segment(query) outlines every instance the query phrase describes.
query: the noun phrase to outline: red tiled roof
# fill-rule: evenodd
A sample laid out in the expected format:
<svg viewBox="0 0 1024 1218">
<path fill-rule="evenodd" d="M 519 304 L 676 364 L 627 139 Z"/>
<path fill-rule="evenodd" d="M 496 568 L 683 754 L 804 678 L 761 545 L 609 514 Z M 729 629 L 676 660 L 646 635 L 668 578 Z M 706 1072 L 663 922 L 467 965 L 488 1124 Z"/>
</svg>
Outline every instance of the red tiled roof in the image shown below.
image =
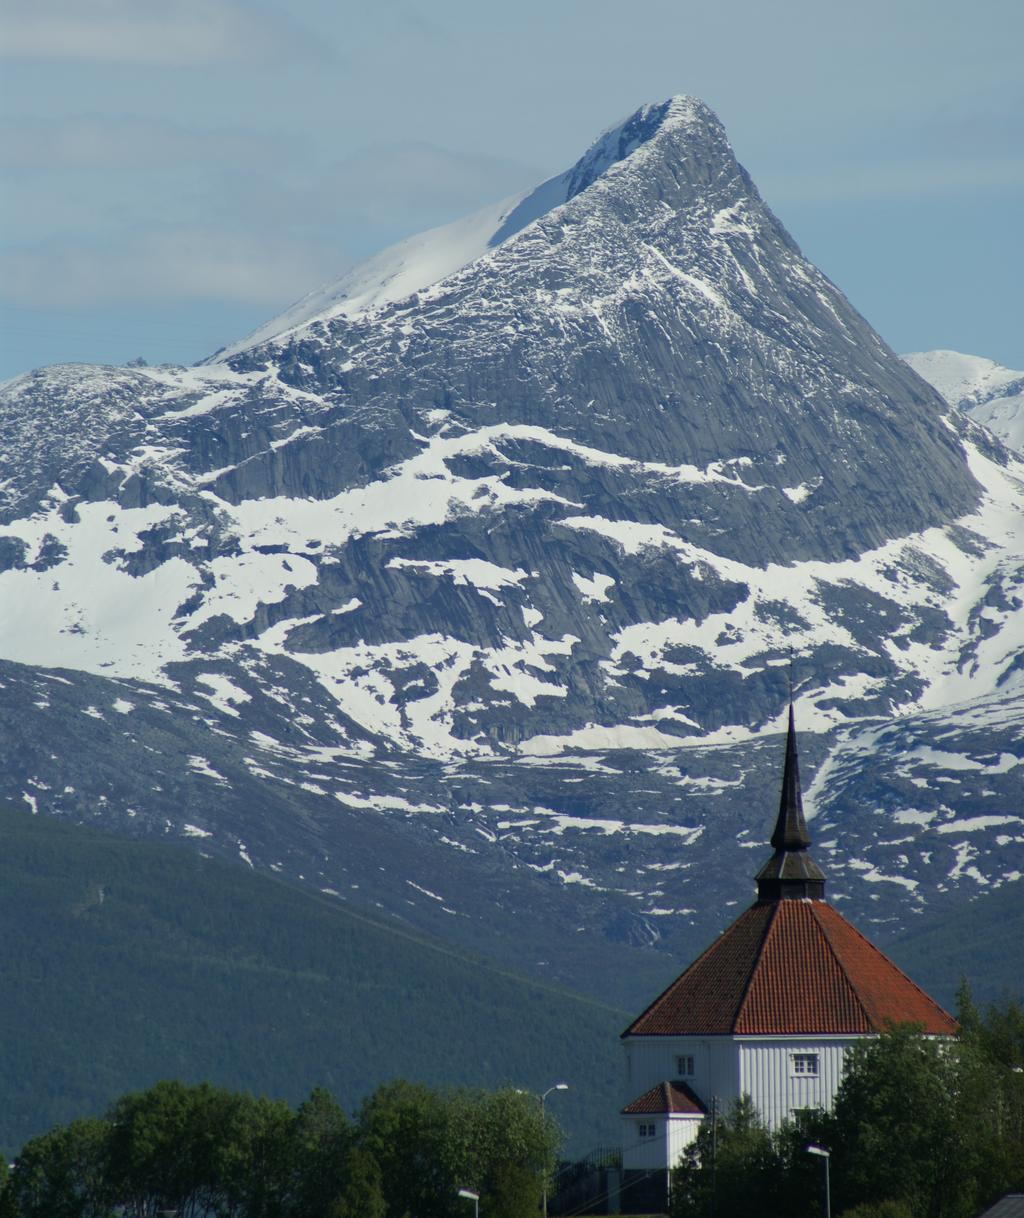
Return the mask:
<svg viewBox="0 0 1024 1218">
<path fill-rule="evenodd" d="M 919 1023 L 927 1034 L 955 1034 L 956 1021 L 824 900 L 760 901 L 744 912 L 622 1035 L 764 1035 L 869 1033 L 883 1031 L 889 1023 Z"/>
<path fill-rule="evenodd" d="M 648 1114 L 677 1114 L 706 1115 L 706 1108 L 685 1082 L 677 1081 L 660 1083 L 627 1105 L 622 1111 L 623 1115 Z"/>
</svg>

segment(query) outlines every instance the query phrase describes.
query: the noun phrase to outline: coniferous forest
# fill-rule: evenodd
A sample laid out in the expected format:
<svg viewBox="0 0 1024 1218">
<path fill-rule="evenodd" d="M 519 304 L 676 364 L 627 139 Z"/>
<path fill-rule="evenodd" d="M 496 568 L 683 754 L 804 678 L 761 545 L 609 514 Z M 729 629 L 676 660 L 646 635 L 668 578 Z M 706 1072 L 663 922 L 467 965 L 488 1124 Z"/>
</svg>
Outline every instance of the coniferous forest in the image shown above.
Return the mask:
<svg viewBox="0 0 1024 1218">
<path fill-rule="evenodd" d="M 379 1086 L 397 1076 L 437 1086 L 542 1089 L 560 1077 L 572 1083 L 558 1105 L 574 1135 L 573 1154 L 602 1143 L 615 1131 L 620 1057 L 617 1039 L 629 1012 L 515 976 L 392 924 L 360 916 L 340 902 L 170 845 L 119 839 L 90 829 L 0 806 L 0 919 L 5 983 L 0 1003 L 4 1051 L 0 1058 L 0 1152 L 12 1159 L 29 1138 L 80 1117 L 99 1116 L 118 1097 L 169 1077 L 299 1102 L 317 1086 L 326 1087 L 350 1111 Z"/>
</svg>

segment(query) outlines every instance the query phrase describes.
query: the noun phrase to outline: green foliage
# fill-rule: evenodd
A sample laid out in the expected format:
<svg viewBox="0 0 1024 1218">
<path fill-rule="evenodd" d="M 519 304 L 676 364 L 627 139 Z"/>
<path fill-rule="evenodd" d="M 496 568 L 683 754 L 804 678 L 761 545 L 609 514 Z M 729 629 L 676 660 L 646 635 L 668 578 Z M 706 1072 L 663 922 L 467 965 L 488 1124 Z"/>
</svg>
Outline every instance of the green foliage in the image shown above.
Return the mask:
<svg viewBox="0 0 1024 1218">
<path fill-rule="evenodd" d="M 946 1047 L 910 1028 L 899 1028 L 880 1038 L 857 1045 L 847 1056 L 846 1072 L 837 1097 L 832 1144 L 837 1192 L 856 1201 L 884 1198 L 904 1199 L 923 1215 L 928 1212 L 929 1198 L 955 1185 L 961 1166 L 951 1159 L 955 1134 L 951 1116 L 955 1102 L 955 1079 Z"/>
<path fill-rule="evenodd" d="M 412 1213 L 423 1218 L 467 1218 L 466 1202 L 456 1196 L 460 1186 L 479 1191 L 492 1218 L 534 1218 L 545 1172 L 550 1169 L 558 1142 L 557 1127 L 543 1119 L 537 1097 L 512 1091 L 490 1092 L 463 1089 L 440 1092 L 400 1080 L 387 1085 L 366 1100 L 354 1127 L 329 1094 L 319 1089 L 294 1111 L 287 1104 L 203 1085 L 192 1087 L 171 1080 L 118 1099 L 105 1118 L 74 1122 L 28 1142 L 9 1183 L 0 1182 L 0 1212 L 20 1218 L 108 1218 L 113 1210 L 127 1218 L 150 1218 L 168 1209 L 185 1218 L 401 1218 Z"/>
<path fill-rule="evenodd" d="M 167 1077 L 283 1097 L 294 1105 L 321 1083 L 352 1106 L 395 1073 L 434 1085 L 544 1087 L 570 1065 L 572 1090 L 558 1102 L 582 1148 L 605 1141 L 617 1123 L 606 1098 L 617 1086 L 623 1012 L 515 977 L 420 937 L 358 917 L 338 902 L 166 845 L 129 841 L 0 806 L 0 917 L 5 931 L 4 984 L 0 999 L 4 1052 L 0 1057 L 0 1150 L 10 1156 L 31 1136 L 81 1116 L 101 1113 L 116 1097 Z"/>
<path fill-rule="evenodd" d="M 453 1205 L 451 1199 L 458 1187 L 448 1166 L 449 1153 L 446 1144 L 446 1108 L 441 1096 L 423 1085 L 400 1080 L 380 1087 L 364 1104 L 359 1115 L 359 1144 L 371 1153 L 382 1170 L 388 1214 L 414 1214 L 422 1218 L 431 1218 L 431 1213 L 423 1208 L 435 1200 L 440 1204 L 442 1213 L 448 1213 Z"/>
<path fill-rule="evenodd" d="M 911 1028 L 899 1028 L 854 1050 L 848 1057 L 846 1071 L 830 1121 L 834 1184 L 838 1208 L 891 1201 L 900 1203 L 915 1218 L 969 1218 L 994 1196 L 1024 1183 L 1024 1085 L 1002 1057 L 1013 1059 L 1021 1012 L 1019 1002 L 991 1008 L 984 1016 L 975 1011 L 966 988 L 961 995 L 961 1011 L 967 1018 L 963 1035 L 953 1044 L 926 1039 Z"/>
<path fill-rule="evenodd" d="M 312 1218 L 347 1218 L 346 1206 L 358 1204 L 372 1208 L 371 1192 L 362 1185 L 369 1169 L 363 1161 L 351 1161 L 353 1132 L 348 1118 L 335 1099 L 324 1089 L 318 1088 L 298 1107 L 292 1137 L 292 1150 L 295 1178 L 296 1209 Z M 342 1206 L 336 1217 L 331 1205 Z M 374 1170 L 379 1171 L 375 1162 L 370 1159 Z"/>
<path fill-rule="evenodd" d="M 704 1122 L 695 1143 L 689 1148 L 685 1162 L 672 1174 L 671 1218 L 704 1218 L 713 1211 L 718 1218 L 745 1218 L 756 1213 L 759 1218 L 800 1218 L 817 1214 L 816 1183 L 811 1167 L 800 1154 L 807 1140 L 807 1133 L 789 1126 L 773 1134 L 765 1128 L 748 1096 L 737 1101 L 723 1118 Z"/>
<path fill-rule="evenodd" d="M 976 1035 L 981 1026 L 981 1015 L 975 1003 L 969 982 L 965 976 L 961 976 L 959 984 L 957 988 L 955 1010 L 962 1035 Z"/>
<path fill-rule="evenodd" d="M 838 1218 L 914 1218 L 913 1212 L 906 1203 L 899 1201 L 886 1200 L 876 1204 L 872 1203 L 866 1203 L 844 1211 Z"/>
<path fill-rule="evenodd" d="M 481 1206 L 488 1218 L 537 1218 L 540 1192 L 537 1170 L 521 1162 L 499 1160 L 492 1165 L 481 1195 Z"/>
<path fill-rule="evenodd" d="M 53 1130 L 30 1142 L 20 1153 L 15 1170 L 4 1196 L 22 1218 L 106 1218 L 113 1197 L 107 1144 L 108 1128 L 105 1122 L 87 1118 Z"/>
<path fill-rule="evenodd" d="M 487 1214 L 500 1212 L 512 1218 L 538 1210 L 544 1177 L 551 1172 L 558 1143 L 558 1131 L 550 1119 L 543 1121 L 538 1097 L 509 1088 L 495 1093 L 465 1090 L 440 1093 L 402 1080 L 380 1088 L 363 1106 L 358 1121 L 360 1144 L 371 1152 L 382 1169 L 388 1215 L 416 1214 L 420 1218 L 467 1218 L 466 1201 L 457 1197 L 459 1188 L 469 1188 L 487 1199 Z"/>
<path fill-rule="evenodd" d="M 353 1146 L 338 1163 L 342 1179 L 336 1198 L 328 1204 L 326 1209 L 300 1209 L 299 1212 L 317 1218 L 323 1214 L 327 1218 L 386 1218 L 388 1212 L 383 1190 L 382 1172 L 371 1152 Z"/>
</svg>

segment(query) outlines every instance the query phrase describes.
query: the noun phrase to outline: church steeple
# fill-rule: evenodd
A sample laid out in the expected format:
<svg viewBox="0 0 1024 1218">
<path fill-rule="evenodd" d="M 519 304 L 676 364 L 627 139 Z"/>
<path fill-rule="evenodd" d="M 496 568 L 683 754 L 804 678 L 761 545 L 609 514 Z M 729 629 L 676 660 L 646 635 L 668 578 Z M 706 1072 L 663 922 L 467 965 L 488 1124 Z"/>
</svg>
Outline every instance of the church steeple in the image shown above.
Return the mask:
<svg viewBox="0 0 1024 1218">
<path fill-rule="evenodd" d="M 824 899 L 825 875 L 807 852 L 811 842 L 803 812 L 796 740 L 794 708 L 790 701 L 785 760 L 778 816 L 771 840 L 775 853 L 757 875 L 758 899 L 764 901 L 799 898 Z"/>
</svg>

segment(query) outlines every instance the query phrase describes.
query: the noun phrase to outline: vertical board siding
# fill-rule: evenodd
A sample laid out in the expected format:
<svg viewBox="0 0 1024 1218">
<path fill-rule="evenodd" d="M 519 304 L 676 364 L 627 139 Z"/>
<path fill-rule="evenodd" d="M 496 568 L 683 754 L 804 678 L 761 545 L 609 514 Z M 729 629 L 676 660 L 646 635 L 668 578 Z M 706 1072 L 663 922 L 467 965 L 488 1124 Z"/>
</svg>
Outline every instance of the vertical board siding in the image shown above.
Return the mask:
<svg viewBox="0 0 1024 1218">
<path fill-rule="evenodd" d="M 675 1116 L 669 1122 L 669 1166 L 675 1167 L 680 1161 L 685 1150 L 696 1138 L 702 1122 L 699 1118 Z"/>
<path fill-rule="evenodd" d="M 784 1120 L 792 1118 L 795 1111 L 804 1108 L 831 1108 L 842 1077 L 845 1054 L 856 1040 L 852 1039 L 841 1041 L 800 1040 L 790 1039 L 739 1043 L 739 1094 L 748 1094 L 767 1125 L 776 1129 Z M 816 1077 L 793 1074 L 793 1059 L 794 1054 L 817 1054 L 819 1071 Z"/>
</svg>

